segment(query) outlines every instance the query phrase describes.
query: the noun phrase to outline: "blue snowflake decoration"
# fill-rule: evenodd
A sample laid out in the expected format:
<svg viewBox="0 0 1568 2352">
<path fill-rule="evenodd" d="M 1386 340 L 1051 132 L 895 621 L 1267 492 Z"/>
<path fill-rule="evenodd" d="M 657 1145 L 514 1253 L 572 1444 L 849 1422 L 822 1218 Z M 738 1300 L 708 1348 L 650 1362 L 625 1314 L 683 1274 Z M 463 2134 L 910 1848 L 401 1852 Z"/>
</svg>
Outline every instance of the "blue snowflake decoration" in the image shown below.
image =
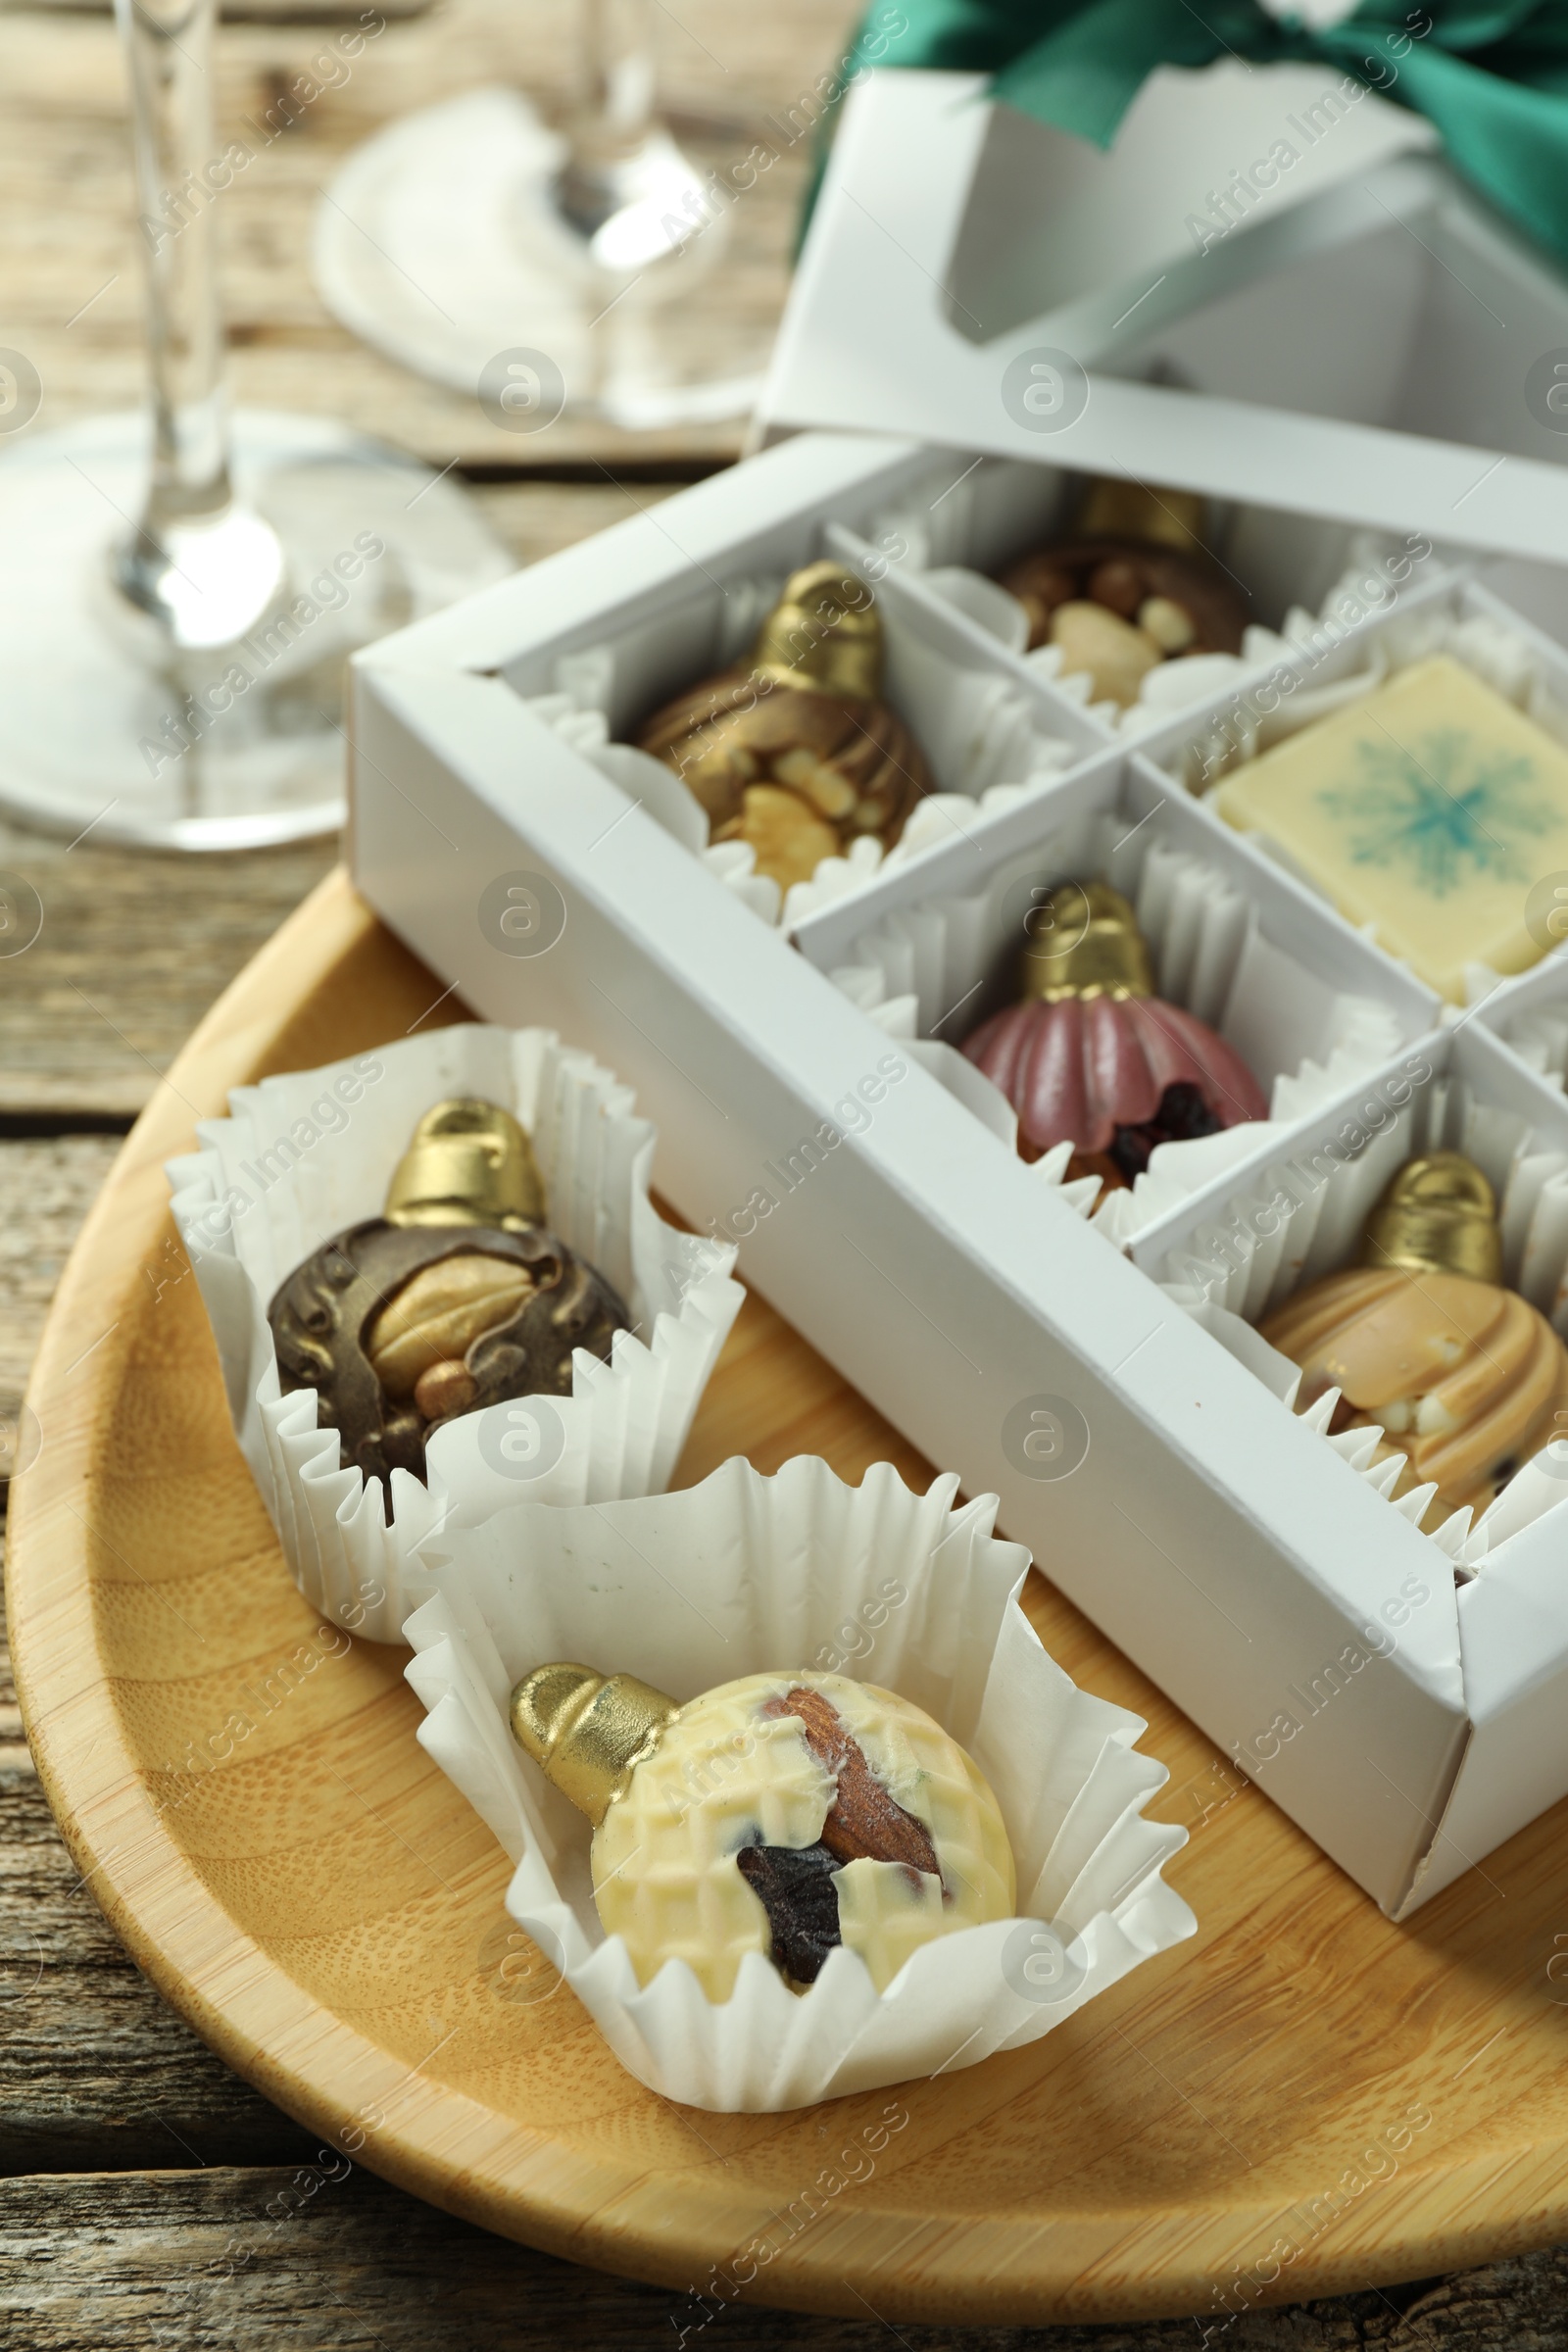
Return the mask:
<svg viewBox="0 0 1568 2352">
<path fill-rule="evenodd" d="M 1422 738 L 1414 749 L 1363 740 L 1356 745 L 1364 775 L 1358 786 L 1319 793 L 1320 806 L 1356 828 L 1348 844 L 1353 863 L 1401 869 L 1413 884 L 1441 900 L 1473 875 L 1522 882 L 1531 880 L 1535 864 L 1520 854 L 1522 842 L 1561 829 L 1561 816 L 1548 801 L 1526 791 L 1537 770 L 1531 759 L 1479 749 L 1462 728 L 1441 728 Z"/>
</svg>

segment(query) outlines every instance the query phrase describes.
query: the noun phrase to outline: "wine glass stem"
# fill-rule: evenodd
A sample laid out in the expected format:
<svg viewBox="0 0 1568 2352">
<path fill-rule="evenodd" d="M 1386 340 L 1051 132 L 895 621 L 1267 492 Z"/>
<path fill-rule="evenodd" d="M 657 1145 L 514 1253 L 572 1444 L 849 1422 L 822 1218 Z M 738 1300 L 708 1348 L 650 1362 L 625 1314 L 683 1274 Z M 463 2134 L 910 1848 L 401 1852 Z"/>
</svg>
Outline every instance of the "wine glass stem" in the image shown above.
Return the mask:
<svg viewBox="0 0 1568 2352">
<path fill-rule="evenodd" d="M 216 279 L 216 210 L 223 167 L 215 147 L 212 66 L 217 0 L 115 0 L 128 63 L 137 208 L 147 274 L 147 320 L 154 428 L 151 481 L 137 535 L 143 545 L 163 546 L 171 528 L 215 518 L 231 503 L 222 329 Z"/>
<path fill-rule="evenodd" d="M 580 165 L 604 167 L 639 150 L 654 126 L 655 75 L 652 0 L 580 0 L 580 63 L 579 99 L 570 132 L 573 157 Z"/>
</svg>

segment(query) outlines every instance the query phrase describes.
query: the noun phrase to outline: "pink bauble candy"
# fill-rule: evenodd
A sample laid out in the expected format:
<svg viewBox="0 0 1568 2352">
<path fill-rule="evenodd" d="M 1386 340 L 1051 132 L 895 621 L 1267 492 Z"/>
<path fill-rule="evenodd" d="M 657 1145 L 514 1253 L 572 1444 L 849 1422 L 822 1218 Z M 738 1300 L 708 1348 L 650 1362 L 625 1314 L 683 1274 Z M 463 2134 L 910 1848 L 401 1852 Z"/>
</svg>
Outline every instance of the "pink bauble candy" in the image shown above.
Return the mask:
<svg viewBox="0 0 1568 2352">
<path fill-rule="evenodd" d="M 1168 1087 L 1196 1087 L 1215 1125 L 1221 1128 L 1267 1117 L 1267 1104 L 1255 1077 L 1232 1048 L 1198 1017 L 1152 997 L 1096 997 L 1024 1002 L 990 1018 L 965 1040 L 962 1051 L 1004 1094 L 1018 1114 L 1021 1151 L 1031 1159 L 1067 1141 L 1083 1154 L 1106 1152 L 1120 1126 L 1145 1126 L 1157 1118 Z"/>
</svg>

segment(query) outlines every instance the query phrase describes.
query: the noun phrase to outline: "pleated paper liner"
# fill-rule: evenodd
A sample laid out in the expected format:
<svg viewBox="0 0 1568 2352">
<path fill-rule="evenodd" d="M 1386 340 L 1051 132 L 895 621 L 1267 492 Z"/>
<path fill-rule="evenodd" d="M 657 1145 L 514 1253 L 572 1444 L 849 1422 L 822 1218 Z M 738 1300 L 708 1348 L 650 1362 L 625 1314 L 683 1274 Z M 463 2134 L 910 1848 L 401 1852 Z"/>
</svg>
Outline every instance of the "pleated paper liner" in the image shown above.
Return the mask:
<svg viewBox="0 0 1568 2352">
<path fill-rule="evenodd" d="M 656 1130 L 635 1114 L 632 1090 L 550 1032 L 460 1024 L 316 1070 L 272 1077 L 230 1095 L 231 1117 L 200 1125 L 201 1152 L 169 1163 L 173 1212 L 213 1323 L 236 1432 L 299 1588 L 331 1621 L 378 1641 L 397 1641 L 403 1621 L 431 1589 L 415 1556 L 418 1542 L 441 1524 L 461 1525 L 517 1497 L 521 1481 L 534 1501 L 577 1504 L 660 1492 L 666 1485 L 744 1293 L 730 1277 L 735 1249 L 677 1231 L 660 1218 L 649 1198 Z M 537 1399 L 532 1444 L 515 1463 L 499 1442 L 516 1408 L 501 1403 L 443 1426 L 428 1445 L 426 1485 L 405 1470 L 392 1471 L 390 1512 L 380 1481 L 342 1465 L 337 1431 L 318 1427 L 314 1389 L 282 1394 L 267 1307 L 282 1280 L 333 1234 L 381 1212 L 387 1186 L 419 1117 L 443 1098 L 479 1095 L 514 1112 L 530 1134 L 546 1187 L 550 1229 L 603 1274 L 626 1302 L 634 1330 L 616 1334 L 610 1362 L 577 1351 L 570 1396 Z"/>
<path fill-rule="evenodd" d="M 1194 1914 L 1159 1875 L 1187 1833 L 1143 1819 L 1143 1807 L 1167 1781 L 1165 1766 L 1136 1750 L 1143 1720 L 1083 1690 L 1050 1658 L 1017 1603 L 1030 1555 L 994 1536 L 995 1496 L 957 1505 L 954 1475 L 916 1496 L 885 1463 L 849 1488 L 817 1457 L 799 1457 L 769 1478 L 736 1458 L 691 1491 L 593 1509 L 517 1508 L 428 1545 L 436 1592 L 406 1629 L 416 1653 L 406 1674 L 428 1710 L 418 1738 L 478 1811 L 516 1865 L 507 1908 L 559 1967 L 626 2069 L 671 2100 L 716 2110 L 774 2111 L 956 2069 L 1036 2040 L 1140 1964 L 1196 1933 Z M 896 1691 L 921 1707 L 971 1753 L 998 1798 L 1017 1867 L 1017 1917 L 952 1932 L 919 1948 L 880 1996 L 859 1955 L 840 1946 L 809 1990 L 794 1994 L 765 1956 L 748 1953 L 728 2002 L 709 2001 L 686 1962 L 672 1959 L 640 1987 L 622 1938 L 604 1935 L 587 1871 L 591 1827 L 514 1743 L 506 1710 L 513 1682 L 552 1658 L 633 1673 L 681 1701 L 752 1673 L 832 1670 Z"/>
</svg>

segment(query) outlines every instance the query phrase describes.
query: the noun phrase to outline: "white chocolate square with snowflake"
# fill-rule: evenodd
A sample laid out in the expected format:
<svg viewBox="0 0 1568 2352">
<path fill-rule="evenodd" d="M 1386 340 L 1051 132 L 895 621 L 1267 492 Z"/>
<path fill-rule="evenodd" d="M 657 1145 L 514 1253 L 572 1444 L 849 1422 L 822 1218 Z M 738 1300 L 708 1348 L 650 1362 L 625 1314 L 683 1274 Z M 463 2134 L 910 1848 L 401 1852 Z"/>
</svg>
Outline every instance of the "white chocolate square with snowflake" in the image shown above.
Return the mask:
<svg viewBox="0 0 1568 2352">
<path fill-rule="evenodd" d="M 1379 943 L 1449 1002 L 1465 1001 L 1464 967 L 1480 963 L 1506 975 L 1537 962 L 1549 940 L 1533 936 L 1527 916 L 1532 888 L 1555 874 L 1568 878 L 1568 752 L 1455 659 L 1440 655 L 1412 666 L 1376 691 L 1306 728 L 1237 770 L 1214 795 L 1219 813 L 1240 830 L 1261 833 L 1356 926 L 1372 925 Z"/>
</svg>

